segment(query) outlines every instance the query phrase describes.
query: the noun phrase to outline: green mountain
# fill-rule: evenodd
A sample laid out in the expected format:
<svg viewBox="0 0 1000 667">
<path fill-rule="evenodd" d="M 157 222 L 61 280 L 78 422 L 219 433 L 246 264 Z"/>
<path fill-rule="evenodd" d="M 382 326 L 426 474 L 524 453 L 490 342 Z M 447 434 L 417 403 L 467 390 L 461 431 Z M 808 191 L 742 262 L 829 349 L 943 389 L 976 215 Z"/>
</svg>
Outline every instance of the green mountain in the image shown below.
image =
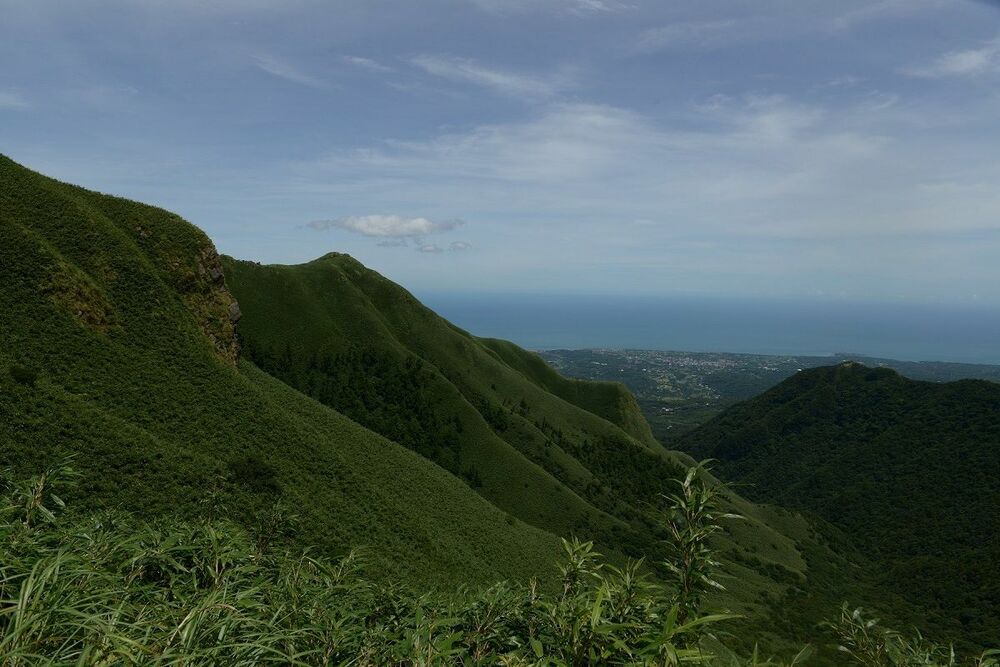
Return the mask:
<svg viewBox="0 0 1000 667">
<path fill-rule="evenodd" d="M 944 384 L 909 380 L 888 369 L 872 369 L 852 362 L 802 372 L 762 395 L 735 406 L 681 440 L 681 446 L 694 455 L 718 458 L 717 472 L 751 499 L 813 513 L 850 536 L 853 543 L 874 561 L 878 585 L 906 596 L 922 609 L 921 623 L 985 646 L 1000 642 L 1000 511 L 1000 385 L 986 381 L 968 380 Z"/>
<path fill-rule="evenodd" d="M 298 515 L 293 542 L 329 557 L 364 546 L 371 576 L 420 588 L 535 578 L 553 587 L 561 536 L 591 538 L 616 563 L 626 555 L 644 555 L 654 576 L 665 533 L 653 513 L 691 457 L 666 450 L 654 440 L 631 395 L 619 385 L 562 379 L 536 356 L 508 343 L 471 337 L 425 308 L 408 292 L 345 255 L 332 254 L 300 266 L 265 266 L 219 257 L 205 234 L 170 212 L 53 181 L 0 156 L 0 464 L 6 478 L 26 478 L 71 453 L 83 477 L 68 505 L 83 516 L 104 508 L 128 509 L 140 518 L 224 516 L 253 531 L 278 502 Z M 821 531 L 801 516 L 727 493 L 727 507 L 746 517 L 728 524 L 715 543 L 727 568 L 726 590 L 710 600 L 711 607 L 744 613 L 742 640 L 785 652 L 818 638 L 815 622 L 835 615 L 842 599 L 889 599 L 870 588 L 849 539 Z"/>
<path fill-rule="evenodd" d="M 248 525 L 279 497 L 301 517 L 299 540 L 333 555 L 358 545 L 368 546 L 374 569 L 420 583 L 491 582 L 500 578 L 525 578 L 550 570 L 560 547 L 556 536 L 512 519 L 440 467 L 297 392 L 238 357 L 234 323 L 240 310 L 225 284 L 221 263 L 208 237 L 191 225 L 167 211 L 57 183 L 0 157 L 0 465 L 20 474 L 40 470 L 65 454 L 74 454 L 85 477 L 70 505 L 82 509 L 122 506 L 143 515 L 205 513 L 213 503 L 226 508 Z"/>
<path fill-rule="evenodd" d="M 438 318 L 402 289 L 344 256 L 329 256 L 302 267 L 262 267 L 226 260 L 231 286 L 210 240 L 201 231 L 168 211 L 62 184 L 0 157 L 0 466 L 20 478 L 72 453 L 85 477 L 70 505 L 83 511 L 120 506 L 142 515 L 173 514 L 192 516 L 224 509 L 248 526 L 279 498 L 300 515 L 299 541 L 334 555 L 361 544 L 368 548 L 375 570 L 415 583 L 483 583 L 504 579 L 553 578 L 560 535 L 598 534 L 619 552 L 655 549 L 655 537 L 638 494 L 666 490 L 687 457 L 667 453 L 650 437 L 629 396 L 620 386 L 571 382 L 535 367 L 536 381 L 501 358 L 502 343 L 479 341 Z M 282 355 L 298 356 L 301 345 L 315 347 L 310 363 L 332 351 L 337 368 L 312 375 L 318 386 L 309 390 L 324 399 L 341 377 L 345 412 L 398 439 L 403 445 L 296 391 L 296 377 L 274 378 L 249 360 L 267 361 L 259 319 L 296 325 L 274 331 Z M 787 537 L 774 534 L 775 558 L 794 568 L 801 562 Z M 259 275 L 287 276 L 289 283 L 264 284 L 244 295 L 244 282 Z M 538 365 L 533 356 L 512 347 L 502 353 L 525 367 Z M 243 352 L 234 333 L 242 309 Z M 245 300 L 237 306 L 231 288 Z"/>
<path fill-rule="evenodd" d="M 224 259 L 227 283 L 244 310 L 240 330 L 246 356 L 263 370 L 386 437 L 403 444 L 461 478 L 497 506 L 524 521 L 557 534 L 599 533 L 605 542 L 637 555 L 652 542 L 641 502 L 681 472 L 676 457 L 667 453 L 652 437 L 632 396 L 619 384 L 570 381 L 555 375 L 538 357 L 501 341 L 481 341 L 450 324 L 420 304 L 410 293 L 345 255 L 332 254 L 301 266 L 267 266 Z"/>
<path fill-rule="evenodd" d="M 432 313 L 402 288 L 343 254 L 330 254 L 304 265 L 276 266 L 223 258 L 226 280 L 244 311 L 239 328 L 245 356 L 269 374 L 449 470 L 497 507 L 524 522 L 551 533 L 594 539 L 603 552 L 647 557 L 649 563 L 657 562 L 664 537 L 650 511 L 692 459 L 678 452 L 667 452 L 653 439 L 633 397 L 618 383 L 571 380 L 561 377 L 538 356 L 503 341 L 475 338 Z M 714 598 L 713 605 L 747 614 L 746 634 L 780 650 L 817 639 L 816 623 L 835 614 L 844 599 L 885 598 L 872 591 L 853 560 L 856 554 L 848 543 L 822 535 L 804 518 L 777 508 L 754 505 L 731 493 L 728 506 L 747 519 L 730 523 L 718 542 L 728 568 L 727 591 Z"/>
</svg>

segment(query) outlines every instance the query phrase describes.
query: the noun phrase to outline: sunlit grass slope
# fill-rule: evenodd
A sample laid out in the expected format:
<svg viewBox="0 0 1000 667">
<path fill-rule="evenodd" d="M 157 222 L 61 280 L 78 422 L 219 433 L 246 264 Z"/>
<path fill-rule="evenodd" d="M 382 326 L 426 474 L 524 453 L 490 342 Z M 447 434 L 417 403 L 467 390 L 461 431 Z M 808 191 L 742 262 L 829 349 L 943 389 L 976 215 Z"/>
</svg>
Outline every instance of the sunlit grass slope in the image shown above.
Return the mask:
<svg viewBox="0 0 1000 667">
<path fill-rule="evenodd" d="M 222 510 L 245 522 L 280 498 L 301 518 L 300 541 L 332 554 L 360 545 L 368 545 L 375 568 L 414 583 L 491 582 L 501 578 L 524 578 L 548 572 L 559 547 L 555 536 L 513 520 L 442 468 L 293 390 L 238 358 L 232 323 L 236 313 L 211 242 L 202 232 L 174 215 L 155 208 L 61 184 L 0 158 L 0 467 L 36 472 L 57 458 L 74 452 L 84 476 L 72 504 L 83 509 L 116 505 L 145 516 L 168 513 L 189 516 Z"/>
</svg>

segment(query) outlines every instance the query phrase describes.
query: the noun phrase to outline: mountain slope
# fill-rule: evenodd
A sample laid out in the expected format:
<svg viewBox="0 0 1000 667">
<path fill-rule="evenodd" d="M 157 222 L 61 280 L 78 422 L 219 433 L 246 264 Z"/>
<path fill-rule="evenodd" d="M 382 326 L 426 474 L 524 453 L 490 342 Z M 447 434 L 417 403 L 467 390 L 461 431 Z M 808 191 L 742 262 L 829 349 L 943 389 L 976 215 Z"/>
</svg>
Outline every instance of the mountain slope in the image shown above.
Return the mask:
<svg viewBox="0 0 1000 667">
<path fill-rule="evenodd" d="M 942 384 L 908 380 L 890 370 L 868 368 L 854 362 L 802 372 L 762 395 L 733 407 L 683 439 L 680 445 L 697 456 L 715 457 L 721 477 L 740 483 L 741 492 L 753 499 L 813 512 L 851 536 L 860 549 L 881 564 L 880 584 L 907 596 L 925 608 L 925 621 L 982 645 L 1000 644 L 1000 575 L 994 566 L 1000 556 L 1000 429 L 1000 384 L 974 380 Z"/>
<path fill-rule="evenodd" d="M 246 355 L 273 376 L 449 469 L 496 506 L 526 522 L 559 535 L 573 534 L 596 540 L 603 551 L 646 556 L 649 564 L 658 562 L 663 535 L 651 518 L 650 508 L 675 489 L 672 479 L 693 460 L 681 453 L 664 451 L 650 436 L 633 398 L 618 384 L 565 380 L 532 354 L 508 342 L 473 337 L 424 308 L 410 293 L 343 254 L 330 254 L 304 265 L 274 266 L 223 258 L 228 285 L 239 299 L 244 315 L 238 326 Z M 809 522 L 784 510 L 754 505 L 729 493 L 730 507 L 747 518 L 729 524 L 717 543 L 728 566 L 727 591 L 713 598 L 713 606 L 740 611 L 755 620 L 745 633 L 780 651 L 818 639 L 815 624 L 836 614 L 844 597 L 874 598 L 852 558 L 854 551 L 819 534 Z"/>
<path fill-rule="evenodd" d="M 454 327 L 419 303 L 411 294 L 346 255 L 332 253 L 306 265 L 266 266 L 224 258 L 227 281 L 245 312 L 239 327 L 248 357 L 266 371 L 389 438 L 402 443 L 464 479 L 498 507 L 531 524 L 561 535 L 576 533 L 596 535 L 617 548 L 637 554 L 652 544 L 645 511 L 635 500 L 656 495 L 649 487 L 661 488 L 664 480 L 678 476 L 681 462 L 653 440 L 634 402 L 629 403 L 623 390 L 613 385 L 562 382 L 568 400 L 548 391 L 555 373 L 524 373 L 522 355 L 511 345 L 490 345 Z M 610 398 L 602 412 L 641 437 L 635 438 L 613 422 L 578 406 L 579 402 L 595 404 Z M 536 374 L 544 376 L 548 384 L 534 381 Z"/>
<path fill-rule="evenodd" d="M 479 338 L 481 343 L 500 357 L 504 363 L 516 370 L 537 385 L 572 404 L 605 418 L 639 441 L 649 443 L 655 442 L 652 432 L 633 394 L 619 382 L 583 381 L 562 376 L 540 356 L 523 349 L 507 341 L 489 338 Z"/>
<path fill-rule="evenodd" d="M 657 562 L 662 534 L 649 512 L 690 457 L 665 450 L 650 438 L 628 397 L 615 385 L 565 383 L 515 346 L 473 338 L 430 312 L 405 291 L 345 256 L 331 255 L 301 267 L 262 267 L 233 260 L 222 263 L 205 234 L 166 211 L 52 181 L 0 157 L 0 466 L 19 478 L 71 453 L 84 477 L 69 505 L 82 511 L 121 506 L 144 518 L 173 513 L 187 520 L 224 513 L 254 530 L 278 500 L 300 515 L 289 544 L 328 555 L 366 546 L 372 575 L 423 588 L 536 577 L 552 585 L 560 535 L 595 537 L 612 557 L 638 552 Z M 815 639 L 814 622 L 833 615 L 842 597 L 838 586 L 857 570 L 802 518 L 729 495 L 729 505 L 748 518 L 730 525 L 717 541 L 733 579 L 711 605 L 747 613 L 756 619 L 752 636 L 778 651 Z"/>
<path fill-rule="evenodd" d="M 280 496 L 301 517 L 298 540 L 332 554 L 365 544 L 377 572 L 402 576 L 415 583 L 490 582 L 500 578 L 525 578 L 549 571 L 558 552 L 557 537 L 513 520 L 437 466 L 298 393 L 237 358 L 238 346 L 232 330 L 239 310 L 225 285 L 213 245 L 203 233 L 169 212 L 54 182 L 0 157 L 0 464 L 17 474 L 36 470 L 64 455 L 75 454 L 84 478 L 74 505 L 83 509 L 121 505 L 144 515 L 175 512 L 188 517 L 223 507 L 249 525 Z"/>
</svg>

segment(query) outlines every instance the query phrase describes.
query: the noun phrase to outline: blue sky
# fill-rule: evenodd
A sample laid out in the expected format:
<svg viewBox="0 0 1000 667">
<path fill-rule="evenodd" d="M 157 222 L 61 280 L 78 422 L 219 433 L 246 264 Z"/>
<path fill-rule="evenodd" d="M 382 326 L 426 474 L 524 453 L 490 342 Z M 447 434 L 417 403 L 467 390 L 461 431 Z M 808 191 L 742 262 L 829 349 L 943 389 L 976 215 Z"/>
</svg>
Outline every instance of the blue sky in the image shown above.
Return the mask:
<svg viewBox="0 0 1000 667">
<path fill-rule="evenodd" d="M 748 297 L 800 297 L 1000 305 L 1000 5 L 962 0 L 809 0 L 672 2 L 667 0 L 361 0 L 350 2 L 235 0 L 0 0 L 0 152 L 57 178 L 171 208 L 207 231 L 223 253 L 267 262 L 300 263 L 332 250 L 348 252 L 417 292 L 443 290 L 617 294 L 706 294 Z"/>
</svg>

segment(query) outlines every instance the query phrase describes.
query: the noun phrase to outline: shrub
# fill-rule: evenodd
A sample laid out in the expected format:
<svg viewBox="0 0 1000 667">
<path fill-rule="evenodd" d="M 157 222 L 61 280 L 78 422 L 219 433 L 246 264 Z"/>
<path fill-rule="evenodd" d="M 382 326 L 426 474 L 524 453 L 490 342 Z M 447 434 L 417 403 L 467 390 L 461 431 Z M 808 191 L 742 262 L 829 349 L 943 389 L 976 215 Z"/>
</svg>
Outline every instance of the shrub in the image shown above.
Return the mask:
<svg viewBox="0 0 1000 667">
<path fill-rule="evenodd" d="M 34 387 L 39 377 L 39 373 L 33 369 L 18 365 L 12 365 L 9 370 L 9 373 L 13 380 L 18 383 L 25 386 Z"/>
<path fill-rule="evenodd" d="M 255 493 L 280 493 L 281 487 L 277 479 L 277 471 L 274 466 L 254 455 L 230 463 L 231 480 Z"/>
</svg>

